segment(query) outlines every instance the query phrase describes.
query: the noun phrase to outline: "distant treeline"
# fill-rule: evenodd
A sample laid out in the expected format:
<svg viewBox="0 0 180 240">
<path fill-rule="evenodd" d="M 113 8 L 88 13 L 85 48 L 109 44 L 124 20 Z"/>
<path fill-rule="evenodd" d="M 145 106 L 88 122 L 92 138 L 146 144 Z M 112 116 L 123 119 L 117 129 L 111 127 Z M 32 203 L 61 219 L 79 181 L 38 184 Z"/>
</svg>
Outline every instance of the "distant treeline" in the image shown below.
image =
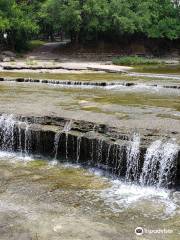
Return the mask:
<svg viewBox="0 0 180 240">
<path fill-rule="evenodd" d="M 139 38 L 158 39 L 175 40 L 180 38 L 180 0 L 0 0 L 0 38 L 1 44 L 10 46 L 10 47 L 18 50 L 26 46 L 27 40 L 40 37 L 54 39 L 55 36 L 66 37 L 70 38 L 73 43 L 83 43 L 92 41 L 108 40 L 106 41 L 117 42 L 124 38 Z"/>
</svg>

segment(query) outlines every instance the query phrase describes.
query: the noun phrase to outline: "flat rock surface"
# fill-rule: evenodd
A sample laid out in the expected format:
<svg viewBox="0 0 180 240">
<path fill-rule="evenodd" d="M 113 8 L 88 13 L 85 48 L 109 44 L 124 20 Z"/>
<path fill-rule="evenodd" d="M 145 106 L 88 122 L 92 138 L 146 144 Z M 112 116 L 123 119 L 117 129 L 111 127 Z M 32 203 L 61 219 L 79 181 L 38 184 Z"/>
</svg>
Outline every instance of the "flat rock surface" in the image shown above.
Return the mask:
<svg viewBox="0 0 180 240">
<path fill-rule="evenodd" d="M 180 122 L 179 108 L 180 94 L 179 89 L 159 89 L 159 90 L 143 87 L 138 89 L 135 87 L 126 87 L 118 90 L 107 89 L 85 88 L 78 87 L 74 88 L 66 87 L 59 87 L 52 85 L 45 84 L 2 82 L 0 85 L 0 108 L 2 113 L 15 114 L 30 116 L 46 116 L 63 117 L 71 119 L 74 119 L 106 124 L 118 128 L 132 129 L 136 131 L 140 131 L 140 129 L 150 129 L 154 131 L 167 132 L 180 134 Z"/>
<path fill-rule="evenodd" d="M 19 61 L 7 63 L 4 62 L 0 64 L 3 71 L 3 68 L 9 70 L 17 70 L 21 71 L 26 70 L 31 70 L 31 71 L 35 70 L 39 70 L 43 69 L 47 72 L 53 71 L 59 73 L 57 72 L 77 71 L 83 71 L 85 70 L 91 72 L 95 71 L 110 72 L 118 72 L 116 73 L 126 72 L 131 69 L 133 69 L 131 67 L 123 66 L 118 66 L 111 64 L 106 64 L 106 62 L 63 62 L 61 63 L 57 61 L 48 61 L 26 60 L 19 60 Z"/>
</svg>

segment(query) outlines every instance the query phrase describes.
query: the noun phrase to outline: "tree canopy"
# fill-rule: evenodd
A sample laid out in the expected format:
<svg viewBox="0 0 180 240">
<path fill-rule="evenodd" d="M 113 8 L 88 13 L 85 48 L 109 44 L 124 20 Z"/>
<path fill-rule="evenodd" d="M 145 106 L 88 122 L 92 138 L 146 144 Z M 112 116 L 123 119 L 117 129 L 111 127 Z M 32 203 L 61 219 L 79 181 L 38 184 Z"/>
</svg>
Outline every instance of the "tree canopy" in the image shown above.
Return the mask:
<svg viewBox="0 0 180 240">
<path fill-rule="evenodd" d="M 176 40 L 180 38 L 180 0 L 93 0 L 0 0 L 0 31 L 1 43 L 3 40 L 3 33 L 8 33 L 7 44 L 8 44 L 17 49 L 25 45 L 27 39 L 33 38 L 39 34 L 44 36 L 53 38 L 55 34 L 62 32 L 74 42 L 95 41 L 101 38 L 117 40 L 122 38 L 125 36 L 143 36 L 147 38 Z"/>
<path fill-rule="evenodd" d="M 27 5 L 25 1 L 5 0 L 0 0 L 0 32 L 1 42 L 4 41 L 3 36 L 4 33 L 7 33 L 7 38 L 6 40 L 9 45 L 13 48 L 17 49 L 22 48 L 25 44 L 27 39 L 29 39 L 34 33 L 38 32 L 38 26 L 36 23 L 36 19 L 35 15 L 32 14 L 32 8 L 31 4 Z"/>
</svg>

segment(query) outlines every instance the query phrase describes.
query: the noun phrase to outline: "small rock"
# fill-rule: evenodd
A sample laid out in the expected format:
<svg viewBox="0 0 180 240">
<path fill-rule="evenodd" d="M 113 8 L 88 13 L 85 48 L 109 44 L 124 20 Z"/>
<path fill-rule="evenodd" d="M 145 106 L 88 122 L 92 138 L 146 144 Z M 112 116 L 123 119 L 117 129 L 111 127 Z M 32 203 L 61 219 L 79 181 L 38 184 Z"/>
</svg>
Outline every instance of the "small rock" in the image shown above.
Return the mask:
<svg viewBox="0 0 180 240">
<path fill-rule="evenodd" d="M 14 52 L 10 51 L 3 51 L 2 54 L 3 55 L 7 57 L 9 57 L 12 58 L 10 57 L 15 58 L 16 56 L 16 54 Z"/>
<path fill-rule="evenodd" d="M 15 58 L 13 57 L 3 57 L 5 58 L 1 61 L 6 62 L 10 62 L 15 60 Z"/>
<path fill-rule="evenodd" d="M 55 226 L 54 226 L 53 230 L 56 232 L 60 232 L 62 229 L 62 225 L 57 225 Z"/>
</svg>

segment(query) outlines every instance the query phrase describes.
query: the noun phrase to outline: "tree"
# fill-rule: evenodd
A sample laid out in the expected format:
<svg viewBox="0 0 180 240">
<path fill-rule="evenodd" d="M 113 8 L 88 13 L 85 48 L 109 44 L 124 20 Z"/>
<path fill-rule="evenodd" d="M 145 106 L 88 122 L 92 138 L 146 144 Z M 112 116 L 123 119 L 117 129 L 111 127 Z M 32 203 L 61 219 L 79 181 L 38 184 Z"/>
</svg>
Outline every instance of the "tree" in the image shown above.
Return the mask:
<svg viewBox="0 0 180 240">
<path fill-rule="evenodd" d="M 41 9 L 39 14 L 38 14 L 40 29 L 41 27 L 41 32 L 42 32 L 46 33 L 46 37 L 48 38 L 50 37 L 53 42 L 54 38 L 54 33 L 61 30 L 59 29 L 62 28 L 61 19 L 61 14 L 62 2 L 64 1 L 58 0 L 47 0 L 41 5 Z"/>
<path fill-rule="evenodd" d="M 110 39 L 114 41 L 117 40 L 134 38 L 147 38 L 173 40 L 180 38 L 180 0 L 92 0 L 0 0 L 0 32 L 1 42 L 4 31 L 8 33 L 8 44 L 16 49 L 24 46 L 28 40 L 37 34 L 40 28 L 40 33 L 54 40 L 54 35 L 59 32 L 65 32 L 66 36 L 70 37 L 72 42 L 78 43 L 88 41 L 97 41 L 100 39 Z"/>
<path fill-rule="evenodd" d="M 87 0 L 83 6 L 83 17 L 84 15 L 83 22 L 83 32 L 84 36 L 85 34 L 89 35 L 86 37 L 89 39 L 93 39 L 94 37 L 97 41 L 98 39 L 98 35 L 104 33 L 108 31 L 110 27 L 109 14 L 109 2 L 106 0 L 98 0 L 100 1 L 92 0 Z"/>
<path fill-rule="evenodd" d="M 61 30 L 65 31 L 67 35 L 70 35 L 72 41 L 74 42 L 78 42 L 79 37 L 79 33 L 82 21 L 81 14 L 80 2 L 76 0 L 66 0 L 68 1 L 60 0 L 46 0 L 42 5 L 41 10 L 39 16 L 39 21 L 41 28 L 42 32 L 46 32 L 48 36 L 50 36 L 52 41 L 53 39 L 53 34 Z"/>
<path fill-rule="evenodd" d="M 68 1 L 64 1 L 64 3 L 62 6 L 61 17 L 62 25 L 65 31 L 70 35 L 72 43 L 73 42 L 74 42 L 78 43 L 79 39 L 79 35 L 82 23 L 82 13 L 81 2 L 78 0 L 66 0 Z"/>
<path fill-rule="evenodd" d="M 175 7 L 172 1 L 168 0 L 135 0 L 137 1 L 131 0 L 112 0 L 110 3 L 110 14 L 112 21 L 112 28 L 121 35 L 126 33 L 131 35 L 139 33 L 143 34 L 148 37 L 153 38 L 166 38 L 171 40 L 176 39 L 180 37 L 180 28 L 179 7 Z"/>
<path fill-rule="evenodd" d="M 176 8 L 174 5 L 172 1 L 166 0 L 157 0 L 155 1 L 151 1 L 151 5 L 149 7 L 149 11 L 151 18 L 151 22 L 150 26 L 146 30 L 148 37 L 155 38 L 164 38 L 172 40 L 177 39 L 180 37 L 180 13 L 179 15 L 180 8 L 176 6 Z"/>
<path fill-rule="evenodd" d="M 25 46 L 28 39 L 34 33 L 38 31 L 38 27 L 31 17 L 30 19 L 29 14 L 29 10 L 27 5 L 25 9 L 25 7 L 24 3 L 18 3 L 14 0 L 0 0 L 0 17 L 1 21 L 0 26 L 0 31 L 1 41 L 3 38 L 3 33 L 6 32 L 7 34 L 7 45 L 14 49 L 19 50 Z"/>
</svg>

